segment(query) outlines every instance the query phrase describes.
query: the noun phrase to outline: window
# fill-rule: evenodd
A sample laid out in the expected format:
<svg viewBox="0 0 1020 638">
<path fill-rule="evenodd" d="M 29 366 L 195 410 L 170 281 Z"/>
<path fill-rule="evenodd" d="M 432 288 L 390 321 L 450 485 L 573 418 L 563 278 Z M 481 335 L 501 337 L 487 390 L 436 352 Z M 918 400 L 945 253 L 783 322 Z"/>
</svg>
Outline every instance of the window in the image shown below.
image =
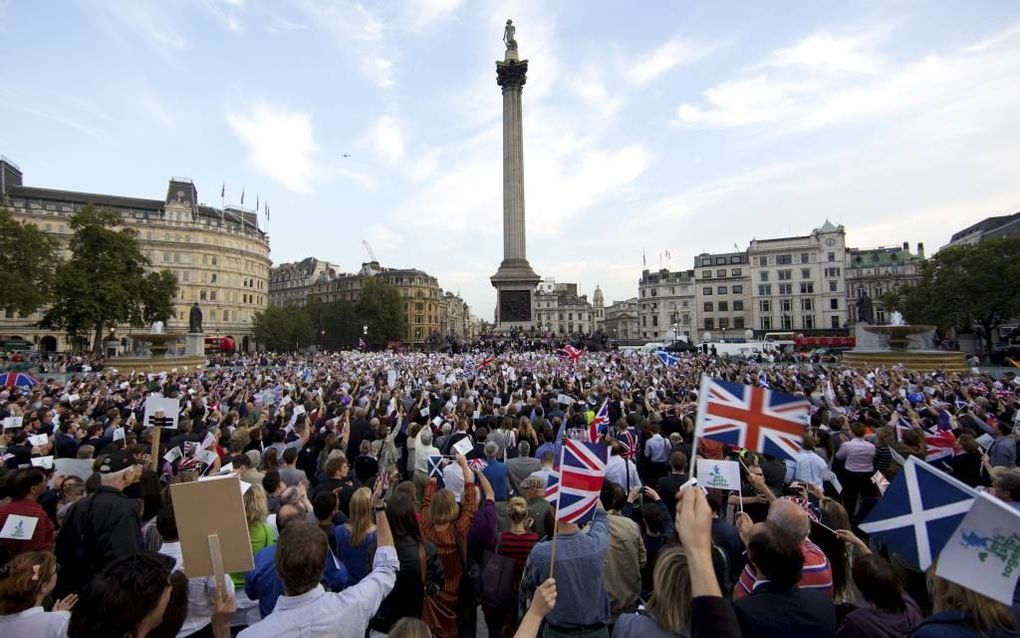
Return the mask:
<svg viewBox="0 0 1020 638">
<path fill-rule="evenodd" d="M 719 321 L 719 328 L 725 330 L 725 329 L 729 328 L 729 319 L 727 318 L 720 318 Z"/>
<path fill-rule="evenodd" d="M 838 286 L 837 281 L 833 280 L 828 281 L 829 287 L 829 291 L 832 292 L 837 292 L 838 290 Z"/>
<path fill-rule="evenodd" d="M 802 311 L 808 312 L 813 311 L 813 300 L 810 298 L 802 298 L 801 301 L 801 307 Z"/>
<path fill-rule="evenodd" d="M 207 300 L 207 291 L 203 289 L 199 291 L 199 297 L 200 301 L 204 301 Z"/>
<path fill-rule="evenodd" d="M 792 262 L 792 256 L 788 254 L 776 255 L 776 265 L 790 265 Z"/>
<path fill-rule="evenodd" d="M 771 285 L 758 285 L 758 296 L 771 296 L 772 292 Z"/>
<path fill-rule="evenodd" d="M 715 272 L 715 276 L 719 278 L 723 278 L 726 277 L 726 270 L 724 269 L 717 269 Z"/>
<path fill-rule="evenodd" d="M 216 283 L 217 281 L 217 273 L 212 273 L 211 276 L 211 283 Z"/>
<path fill-rule="evenodd" d="M 813 294 L 814 292 L 813 287 L 813 283 L 800 283 L 800 290 L 801 294 Z"/>
<path fill-rule="evenodd" d="M 811 270 L 807 268 L 803 269 L 801 269 L 801 278 L 804 279 L 810 279 L 811 277 Z"/>
<path fill-rule="evenodd" d="M 652 325 L 653 327 L 657 327 L 659 322 L 658 323 L 659 316 L 657 315 L 653 315 L 652 318 Z"/>
<path fill-rule="evenodd" d="M 709 330 L 710 331 L 714 329 L 714 320 L 711 318 L 706 318 L 704 321 L 704 326 L 705 330 Z"/>
<path fill-rule="evenodd" d="M 760 319 L 760 329 L 765 330 L 772 330 L 772 324 L 771 317 L 767 316 L 761 316 Z"/>
<path fill-rule="evenodd" d="M 760 312 L 765 313 L 771 313 L 771 300 L 760 300 L 759 304 L 759 308 Z"/>
<path fill-rule="evenodd" d="M 840 329 L 840 319 L 838 315 L 833 315 L 830 319 L 830 324 L 833 329 Z"/>
<path fill-rule="evenodd" d="M 182 281 L 185 282 L 189 282 L 190 278 L 190 271 L 186 270 L 182 271 Z"/>
<path fill-rule="evenodd" d="M 814 319 L 813 315 L 804 315 L 802 319 L 804 329 L 809 330 L 814 329 Z"/>
<path fill-rule="evenodd" d="M 759 271 L 759 280 L 762 281 L 769 281 L 769 272 L 765 270 L 761 270 L 763 271 Z"/>
<path fill-rule="evenodd" d="M 833 310 L 838 310 L 839 308 L 839 302 L 838 298 L 832 298 L 834 299 L 830 299 L 830 309 Z"/>
<path fill-rule="evenodd" d="M 788 283 L 779 284 L 778 291 L 780 295 L 792 295 L 792 284 Z"/>
<path fill-rule="evenodd" d="M 783 330 L 792 330 L 793 324 L 792 317 L 788 315 L 783 315 L 781 318 L 781 325 Z"/>
<path fill-rule="evenodd" d="M 840 274 L 840 267 L 829 267 L 824 269 L 825 277 L 838 277 Z"/>
<path fill-rule="evenodd" d="M 792 310 L 792 299 L 781 299 L 781 311 L 784 313 L 790 313 Z"/>
<path fill-rule="evenodd" d="M 759 266 L 763 267 L 768 265 L 768 257 L 766 256 L 759 256 L 758 260 Z"/>
<path fill-rule="evenodd" d="M 712 264 L 712 260 L 710 257 L 706 257 L 701 260 L 701 264 L 703 267 L 706 266 L 711 266 Z"/>
<path fill-rule="evenodd" d="M 809 263 L 810 259 L 810 254 L 808 253 L 801 253 L 800 256 L 800 262 L 801 264 L 805 264 Z"/>
<path fill-rule="evenodd" d="M 651 291 L 651 296 L 653 297 L 657 297 L 657 288 L 652 288 Z"/>
<path fill-rule="evenodd" d="M 711 296 L 713 293 L 713 288 L 709 286 L 705 286 L 707 287 L 703 287 L 703 295 L 706 296 Z"/>
<path fill-rule="evenodd" d="M 712 312 L 714 307 L 713 302 L 705 302 L 704 305 L 704 311 L 708 312 Z"/>
<path fill-rule="evenodd" d="M 730 276 L 733 277 L 737 277 L 741 276 L 742 269 L 738 268 L 731 268 L 730 271 Z"/>
<path fill-rule="evenodd" d="M 744 324 L 744 318 L 742 317 L 735 317 L 733 327 L 736 329 L 742 329 L 745 327 Z"/>
<path fill-rule="evenodd" d="M 217 291 L 215 290 L 211 290 L 209 294 L 209 300 L 212 301 L 216 301 L 217 297 Z"/>
<path fill-rule="evenodd" d="M 730 257 L 729 262 L 731 264 L 737 264 L 741 263 L 741 261 L 740 256 L 735 255 Z"/>
<path fill-rule="evenodd" d="M 727 286 L 718 286 L 716 292 L 720 295 L 726 295 L 727 293 Z"/>
<path fill-rule="evenodd" d="M 830 262 L 834 262 L 836 261 L 834 252 L 830 252 L 828 253 L 827 254 L 827 261 Z M 836 327 L 838 328 L 838 324 Z"/>
<path fill-rule="evenodd" d="M 733 304 L 733 310 L 739 312 L 743 311 L 744 307 L 743 306 L 743 301 L 734 301 Z"/>
<path fill-rule="evenodd" d="M 778 270 L 777 276 L 780 281 L 787 281 L 792 279 L 792 270 L 787 269 L 785 270 Z"/>
<path fill-rule="evenodd" d="M 712 278 L 712 271 L 710 270 L 706 270 L 702 272 L 702 277 L 707 279 L 708 278 Z"/>
<path fill-rule="evenodd" d="M 732 293 L 735 294 L 742 294 L 742 285 L 733 285 L 732 288 Z"/>
<path fill-rule="evenodd" d="M 729 310 L 728 306 L 728 302 L 724 301 L 720 301 L 719 303 L 718 301 L 718 311 L 723 312 L 725 312 Z"/>
<path fill-rule="evenodd" d="M 717 265 L 722 265 L 726 264 L 726 258 L 724 257 L 715 257 L 714 262 Z"/>
</svg>

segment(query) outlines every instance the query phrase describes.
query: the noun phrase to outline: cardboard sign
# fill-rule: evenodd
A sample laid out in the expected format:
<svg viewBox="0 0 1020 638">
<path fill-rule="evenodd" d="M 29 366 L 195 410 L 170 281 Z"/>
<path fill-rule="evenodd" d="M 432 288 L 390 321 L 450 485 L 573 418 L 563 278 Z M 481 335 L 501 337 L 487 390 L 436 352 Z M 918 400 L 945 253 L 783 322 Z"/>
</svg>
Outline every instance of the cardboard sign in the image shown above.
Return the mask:
<svg viewBox="0 0 1020 638">
<path fill-rule="evenodd" d="M 210 536 L 216 536 L 222 558 L 222 568 L 226 573 L 248 571 L 254 568 L 248 529 L 242 497 L 242 488 L 239 478 L 235 475 L 208 480 L 170 485 L 171 498 L 178 521 L 178 529 L 182 554 L 189 578 L 215 575 L 214 559 L 210 551 Z"/>
<path fill-rule="evenodd" d="M 54 458 L 51 454 L 51 456 L 37 457 L 33 457 L 30 459 L 32 467 L 40 467 L 46 470 L 52 469 L 54 464 Z"/>
<path fill-rule="evenodd" d="M 23 427 L 23 421 L 24 417 L 20 416 L 14 417 L 7 417 L 3 419 L 3 430 L 19 428 Z"/>
<path fill-rule="evenodd" d="M 453 445 L 453 449 L 459 454 L 465 456 L 472 451 L 474 447 L 470 438 L 471 437 L 464 437 L 457 442 Z"/>
<path fill-rule="evenodd" d="M 173 429 L 178 428 L 179 404 L 177 400 L 150 395 L 146 400 L 144 410 L 144 420 L 143 422 L 146 427 L 161 427 Z"/>
<path fill-rule="evenodd" d="M 5 539 L 28 541 L 32 539 L 36 527 L 38 523 L 38 518 L 34 517 L 11 514 L 9 514 L 3 527 L 0 531 L 0 538 Z"/>
<path fill-rule="evenodd" d="M 49 440 L 46 434 L 39 434 L 37 435 L 29 436 L 27 440 L 34 447 L 43 446 L 48 444 Z"/>
<path fill-rule="evenodd" d="M 54 460 L 54 466 L 57 472 L 66 476 L 75 476 L 87 481 L 93 473 L 93 459 L 80 459 L 60 458 Z"/>
</svg>

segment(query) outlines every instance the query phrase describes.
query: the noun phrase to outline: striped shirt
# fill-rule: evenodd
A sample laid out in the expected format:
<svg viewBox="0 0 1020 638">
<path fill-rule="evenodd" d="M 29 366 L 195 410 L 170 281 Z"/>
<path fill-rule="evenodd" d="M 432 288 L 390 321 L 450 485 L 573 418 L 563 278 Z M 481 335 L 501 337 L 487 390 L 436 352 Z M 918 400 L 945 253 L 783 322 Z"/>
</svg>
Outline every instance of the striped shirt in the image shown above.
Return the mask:
<svg viewBox="0 0 1020 638">
<path fill-rule="evenodd" d="M 514 578 L 515 587 L 519 588 L 525 564 L 531 550 L 538 541 L 539 537 L 536 533 L 528 532 L 521 534 L 516 534 L 510 531 L 504 531 L 501 536 L 501 542 L 499 554 L 513 559 L 515 563 Z"/>
<path fill-rule="evenodd" d="M 805 589 L 815 589 L 824 593 L 831 598 L 833 594 L 833 584 L 831 568 L 824 552 L 816 545 L 809 540 L 804 540 L 801 545 L 804 562 L 802 573 L 798 586 Z M 760 584 L 768 581 L 758 578 L 752 565 L 748 562 L 742 572 L 738 581 L 733 590 L 733 599 L 738 600 L 746 597 Z"/>
</svg>

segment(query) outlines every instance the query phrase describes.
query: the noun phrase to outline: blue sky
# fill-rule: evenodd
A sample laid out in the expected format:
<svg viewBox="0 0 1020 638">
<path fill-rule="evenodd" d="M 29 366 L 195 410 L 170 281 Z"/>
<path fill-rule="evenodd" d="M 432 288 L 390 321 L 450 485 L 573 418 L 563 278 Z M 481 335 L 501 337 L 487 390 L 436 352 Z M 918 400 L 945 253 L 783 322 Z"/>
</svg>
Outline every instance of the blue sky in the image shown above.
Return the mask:
<svg viewBox="0 0 1020 638">
<path fill-rule="evenodd" d="M 745 248 L 749 239 L 807 233 L 827 218 L 845 225 L 854 247 L 924 242 L 929 253 L 947 242 L 950 233 L 987 216 L 1019 211 L 1020 4 L 1009 2 L 507 2 L 429 0 L 400 2 L 215 0 L 39 2 L 0 0 L 0 123 L 0 151 L 21 166 L 30 185 L 162 198 L 170 175 L 192 177 L 203 201 L 218 206 L 221 183 L 226 183 L 227 203 L 269 201 L 272 257 L 277 263 L 315 255 L 353 271 L 367 258 L 359 242 L 367 238 L 385 265 L 421 268 L 437 276 L 445 289 L 461 292 L 478 315 L 490 320 L 496 295 L 487 280 L 501 261 L 501 100 L 493 62 L 502 56 L 502 24 L 513 17 L 522 56 L 531 60 L 524 94 L 525 180 L 529 259 L 536 271 L 591 291 L 600 282 L 609 301 L 635 295 L 644 251 L 652 269 L 668 249 L 673 268 L 690 267 L 697 252 Z"/>
</svg>

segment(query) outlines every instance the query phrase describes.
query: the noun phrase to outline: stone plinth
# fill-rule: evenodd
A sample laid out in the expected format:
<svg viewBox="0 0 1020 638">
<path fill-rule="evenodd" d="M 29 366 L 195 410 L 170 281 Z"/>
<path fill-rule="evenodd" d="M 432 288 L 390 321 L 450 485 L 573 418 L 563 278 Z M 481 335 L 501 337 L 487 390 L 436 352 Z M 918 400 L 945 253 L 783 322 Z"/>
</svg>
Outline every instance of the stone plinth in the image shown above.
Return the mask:
<svg viewBox="0 0 1020 638">
<path fill-rule="evenodd" d="M 200 333 L 192 333 L 188 332 L 186 336 L 185 349 L 186 356 L 204 356 L 204 334 Z"/>
<path fill-rule="evenodd" d="M 967 372 L 966 356 L 961 352 L 934 350 L 934 326 L 916 325 L 895 325 L 877 326 L 862 322 L 855 325 L 855 348 L 842 354 L 841 360 L 843 364 L 854 367 L 868 369 L 901 365 L 911 370 L 926 371 Z"/>
</svg>

